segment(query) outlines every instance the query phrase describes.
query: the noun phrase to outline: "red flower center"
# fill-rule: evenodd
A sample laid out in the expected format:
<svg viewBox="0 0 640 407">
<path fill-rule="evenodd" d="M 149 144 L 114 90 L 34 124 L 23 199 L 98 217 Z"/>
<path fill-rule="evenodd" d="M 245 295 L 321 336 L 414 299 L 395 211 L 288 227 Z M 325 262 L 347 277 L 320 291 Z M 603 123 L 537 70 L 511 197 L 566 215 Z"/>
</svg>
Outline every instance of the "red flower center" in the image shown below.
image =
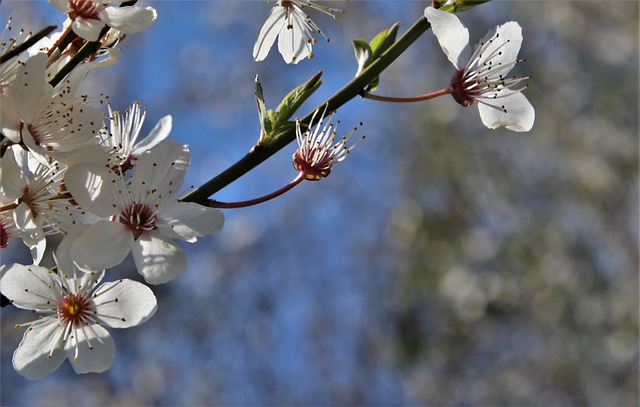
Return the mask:
<svg viewBox="0 0 640 407">
<path fill-rule="evenodd" d="M 123 211 L 120 213 L 120 222 L 128 227 L 133 233 L 136 240 L 143 232 L 151 230 L 155 228 L 155 221 L 156 217 L 155 214 L 147 204 L 138 203 L 134 203 Z"/>
<path fill-rule="evenodd" d="M 99 13 L 106 7 L 98 1 L 90 0 L 69 0 L 69 4 L 72 10 L 68 13 L 70 18 L 74 21 L 77 17 L 81 17 L 87 19 L 91 19 L 100 20 L 100 16 Z"/>
<path fill-rule="evenodd" d="M 333 160 L 329 153 L 324 149 L 320 147 L 317 147 L 313 149 L 312 148 L 310 156 L 305 156 L 305 153 L 298 149 L 293 155 L 293 162 L 294 168 L 303 173 L 306 180 L 319 180 L 324 177 L 327 177 L 331 172 Z"/>
<path fill-rule="evenodd" d="M 76 326 L 86 322 L 88 318 L 95 310 L 95 308 L 89 299 L 87 299 L 84 295 L 76 293 L 72 293 L 59 300 L 57 308 L 57 312 L 58 318 L 62 320 L 66 323 L 70 323 Z"/>
<path fill-rule="evenodd" d="M 8 246 L 8 242 L 9 236 L 5 228 L 4 224 L 0 222 L 0 248 L 5 248 Z"/>
<path fill-rule="evenodd" d="M 474 101 L 474 93 L 468 89 L 468 85 L 465 86 L 465 71 L 456 71 L 452 77 L 450 84 L 451 90 L 451 94 L 456 102 L 466 107 L 471 105 Z"/>
</svg>

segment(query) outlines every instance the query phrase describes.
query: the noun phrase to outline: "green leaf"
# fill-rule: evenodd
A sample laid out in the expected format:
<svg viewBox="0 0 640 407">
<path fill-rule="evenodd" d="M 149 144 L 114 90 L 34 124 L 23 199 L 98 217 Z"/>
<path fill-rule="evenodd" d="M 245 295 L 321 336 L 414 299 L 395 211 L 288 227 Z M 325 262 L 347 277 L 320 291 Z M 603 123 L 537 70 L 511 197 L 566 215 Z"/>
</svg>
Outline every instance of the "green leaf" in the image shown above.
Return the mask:
<svg viewBox="0 0 640 407">
<path fill-rule="evenodd" d="M 370 44 L 373 53 L 372 57 L 374 60 L 379 58 L 395 41 L 398 33 L 399 23 L 395 23 L 390 29 L 383 31 L 373 38 Z"/>
<path fill-rule="evenodd" d="M 440 5 L 440 10 L 447 11 L 451 13 L 462 12 L 470 9 L 478 5 L 479 5 L 487 2 L 491 0 L 449 0 Z"/>
<path fill-rule="evenodd" d="M 263 89 L 261 84 L 257 75 L 256 74 L 255 83 L 255 94 L 258 112 L 261 128 L 264 134 L 269 134 L 272 130 L 272 123 L 269 112 L 266 107 L 266 104 L 264 100 Z"/>
<path fill-rule="evenodd" d="M 281 123 L 287 121 L 296 112 L 300 105 L 318 89 L 322 83 L 320 79 L 322 72 L 322 70 L 304 83 L 295 88 L 286 95 L 275 111 L 276 123 L 276 127 Z"/>
</svg>

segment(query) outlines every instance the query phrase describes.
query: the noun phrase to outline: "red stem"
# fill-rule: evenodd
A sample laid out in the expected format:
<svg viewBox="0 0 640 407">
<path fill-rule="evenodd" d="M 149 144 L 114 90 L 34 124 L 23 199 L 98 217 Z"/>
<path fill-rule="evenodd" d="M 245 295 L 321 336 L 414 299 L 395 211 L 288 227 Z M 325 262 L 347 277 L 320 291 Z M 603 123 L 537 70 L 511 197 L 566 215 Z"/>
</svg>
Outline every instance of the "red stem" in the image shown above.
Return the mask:
<svg viewBox="0 0 640 407">
<path fill-rule="evenodd" d="M 451 93 L 451 88 L 449 87 L 447 88 L 433 92 L 417 96 L 409 97 L 396 97 L 384 96 L 375 94 L 368 92 L 364 92 L 362 95 L 363 98 L 380 101 L 386 102 L 405 103 L 422 101 L 432 99 L 444 95 Z"/>
<path fill-rule="evenodd" d="M 217 208 L 240 208 L 247 207 L 262 203 L 272 199 L 281 195 L 288 191 L 297 185 L 304 180 L 304 173 L 300 172 L 297 177 L 288 184 L 281 188 L 271 193 L 258 198 L 253 199 L 244 201 L 234 202 L 224 202 L 213 200 L 208 200 L 207 206 Z"/>
</svg>

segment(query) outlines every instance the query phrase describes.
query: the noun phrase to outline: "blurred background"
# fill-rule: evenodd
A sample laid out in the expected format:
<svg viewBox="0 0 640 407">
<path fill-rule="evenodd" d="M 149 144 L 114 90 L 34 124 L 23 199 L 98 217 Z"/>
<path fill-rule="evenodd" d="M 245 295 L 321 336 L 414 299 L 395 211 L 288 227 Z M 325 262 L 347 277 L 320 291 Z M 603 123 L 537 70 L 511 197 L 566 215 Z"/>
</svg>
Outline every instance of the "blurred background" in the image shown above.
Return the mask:
<svg viewBox="0 0 640 407">
<path fill-rule="evenodd" d="M 11 357 L 23 333 L 13 325 L 32 319 L 30 313 L 10 307 L 2 308 L 0 404 L 7 406 L 144 405 L 245 405 L 638 406 L 638 128 L 639 4 L 632 1 L 493 1 L 459 15 L 476 41 L 494 26 L 515 19 L 523 28 L 524 40 L 516 75 L 534 75 L 525 94 L 536 108 L 536 123 L 529 134 L 484 128 L 475 106 L 464 108 L 448 97 L 409 105 L 390 105 L 357 98 L 338 111 L 344 132 L 362 120 L 366 140 L 322 182 L 305 182 L 279 199 L 249 209 L 227 210 L 222 232 L 185 246 L 189 256 L 188 272 L 166 285 L 152 287 L 159 301 L 158 313 L 141 327 L 112 332 L 118 351 L 112 368 L 104 374 L 75 375 L 67 362 L 51 376 L 36 382 L 26 381 L 11 368 Z M 85 92 L 108 94 L 115 109 L 125 110 L 135 99 L 147 108 L 145 135 L 163 115 L 173 115 L 173 138 L 190 145 L 193 160 L 186 182 L 197 186 L 234 163 L 254 144 L 260 132 L 253 93 L 254 76 L 259 73 L 269 108 L 274 108 L 288 91 L 322 69 L 324 84 L 299 112 L 301 117 L 349 81 L 357 69 L 350 40 L 369 39 L 399 20 L 402 34 L 423 12 L 429 1 L 335 1 L 348 12 L 334 20 L 313 10 L 308 13 L 331 40 L 314 46 L 315 58 L 287 66 L 274 48 L 263 63 L 252 61 L 252 46 L 271 5 L 263 1 L 147 1 L 158 10 L 158 21 L 146 32 L 128 36 L 121 46 L 122 58 L 116 65 L 91 72 Z M 448 85 L 453 69 L 429 30 L 381 76 L 380 94 L 406 96 L 438 90 Z M 225 201 L 250 199 L 283 186 L 295 176 L 290 161 L 292 145 L 214 196 Z M 4 1 L 1 6 L 2 21 L 12 15 L 15 26 L 35 31 L 49 23 L 62 24 L 63 18 L 47 1 Z M 18 241 L 2 252 L 2 263 L 29 262 L 27 251 Z M 130 258 L 108 276 L 140 279 Z"/>
</svg>

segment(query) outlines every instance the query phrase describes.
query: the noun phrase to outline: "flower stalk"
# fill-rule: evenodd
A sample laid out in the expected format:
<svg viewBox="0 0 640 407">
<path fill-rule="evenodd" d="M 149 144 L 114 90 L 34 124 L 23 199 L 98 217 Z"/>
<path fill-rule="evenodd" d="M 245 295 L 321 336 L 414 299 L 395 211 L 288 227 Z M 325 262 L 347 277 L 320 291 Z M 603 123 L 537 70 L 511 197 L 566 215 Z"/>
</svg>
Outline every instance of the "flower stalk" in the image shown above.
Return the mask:
<svg viewBox="0 0 640 407">
<path fill-rule="evenodd" d="M 410 97 L 397 97 L 385 96 L 376 94 L 369 92 L 362 92 L 361 96 L 366 99 L 369 99 L 383 102 L 400 103 L 407 103 L 423 101 L 433 99 L 440 96 L 446 95 L 451 93 L 451 87 L 449 87 L 444 89 L 437 91 L 421 95 Z"/>
<path fill-rule="evenodd" d="M 58 26 L 50 25 L 31 36 L 25 41 L 11 50 L 9 50 L 0 56 L 0 65 L 8 61 L 12 58 L 18 55 L 26 50 L 37 42 L 51 33 Z"/>
<path fill-rule="evenodd" d="M 304 173 L 300 172 L 296 178 L 283 187 L 269 194 L 254 199 L 236 202 L 225 202 L 214 200 L 207 200 L 206 206 L 214 208 L 229 209 L 244 208 L 266 202 L 279 196 L 287 192 L 304 180 Z"/>
</svg>

